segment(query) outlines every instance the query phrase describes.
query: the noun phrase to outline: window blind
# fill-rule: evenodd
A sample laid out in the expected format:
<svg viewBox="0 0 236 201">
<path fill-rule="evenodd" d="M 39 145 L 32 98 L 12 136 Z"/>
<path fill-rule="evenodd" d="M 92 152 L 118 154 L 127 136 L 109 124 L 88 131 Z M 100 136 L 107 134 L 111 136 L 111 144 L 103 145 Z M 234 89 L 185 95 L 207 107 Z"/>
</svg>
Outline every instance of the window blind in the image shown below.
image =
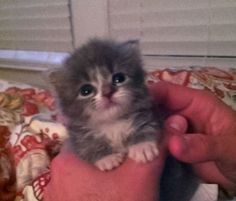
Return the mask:
<svg viewBox="0 0 236 201">
<path fill-rule="evenodd" d="M 69 0 L 42 0 L 38 1 L 36 0 L 0 0 L 0 49 L 25 50 L 42 51 L 63 52 L 67 52 L 73 50 L 73 40 L 71 28 L 70 17 Z"/>
<path fill-rule="evenodd" d="M 149 0 L 109 0 L 108 5 L 109 33 L 111 37 L 120 40 L 139 39 L 143 54 L 153 56 L 157 55 L 162 56 L 168 56 L 225 57 L 236 57 L 236 0 Z"/>
</svg>

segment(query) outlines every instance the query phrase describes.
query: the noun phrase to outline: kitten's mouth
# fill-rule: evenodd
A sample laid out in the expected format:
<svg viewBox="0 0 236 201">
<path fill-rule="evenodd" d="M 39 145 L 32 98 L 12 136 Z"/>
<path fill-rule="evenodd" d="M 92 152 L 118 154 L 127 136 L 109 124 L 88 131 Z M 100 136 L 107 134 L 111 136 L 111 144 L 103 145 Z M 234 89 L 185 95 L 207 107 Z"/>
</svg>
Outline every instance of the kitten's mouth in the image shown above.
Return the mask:
<svg viewBox="0 0 236 201">
<path fill-rule="evenodd" d="M 112 108 L 116 106 L 118 106 L 118 104 L 114 99 L 108 98 L 103 98 L 102 103 L 101 107 L 102 105 L 101 109 L 108 109 Z"/>
<path fill-rule="evenodd" d="M 109 99 L 105 101 L 104 102 L 104 108 L 107 109 L 118 105 L 118 103 L 117 103 L 113 100 Z"/>
</svg>

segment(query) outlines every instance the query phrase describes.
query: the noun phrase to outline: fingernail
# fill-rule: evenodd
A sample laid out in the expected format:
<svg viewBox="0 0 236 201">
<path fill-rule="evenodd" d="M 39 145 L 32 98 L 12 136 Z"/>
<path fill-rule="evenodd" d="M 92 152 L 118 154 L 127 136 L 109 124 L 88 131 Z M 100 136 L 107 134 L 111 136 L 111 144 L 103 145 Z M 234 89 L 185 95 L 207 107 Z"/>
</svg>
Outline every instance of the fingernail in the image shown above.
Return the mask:
<svg viewBox="0 0 236 201">
<path fill-rule="evenodd" d="M 181 131 L 180 125 L 176 123 L 170 123 L 169 126 L 171 128 L 178 131 Z"/>
</svg>

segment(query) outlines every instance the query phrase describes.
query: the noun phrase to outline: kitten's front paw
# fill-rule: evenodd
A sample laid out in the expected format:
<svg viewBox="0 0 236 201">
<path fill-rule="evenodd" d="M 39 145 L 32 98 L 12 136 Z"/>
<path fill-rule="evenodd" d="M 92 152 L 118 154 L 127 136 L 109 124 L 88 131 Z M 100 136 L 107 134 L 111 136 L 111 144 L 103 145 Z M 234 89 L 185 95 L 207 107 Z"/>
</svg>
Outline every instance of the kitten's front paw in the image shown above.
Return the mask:
<svg viewBox="0 0 236 201">
<path fill-rule="evenodd" d="M 148 142 L 144 142 L 136 144 L 135 144 L 129 147 L 128 154 L 129 158 L 130 158 L 136 161 L 137 162 L 141 163 L 145 163 L 149 161 L 151 161 L 158 156 L 159 152 L 157 147 L 157 143 L 153 141 L 146 141 Z"/>
<path fill-rule="evenodd" d="M 122 163 L 124 158 L 124 154 L 122 153 L 117 153 L 113 154 L 106 156 L 95 162 L 95 166 L 99 168 L 101 171 L 105 171 L 110 170 L 117 167 Z"/>
</svg>

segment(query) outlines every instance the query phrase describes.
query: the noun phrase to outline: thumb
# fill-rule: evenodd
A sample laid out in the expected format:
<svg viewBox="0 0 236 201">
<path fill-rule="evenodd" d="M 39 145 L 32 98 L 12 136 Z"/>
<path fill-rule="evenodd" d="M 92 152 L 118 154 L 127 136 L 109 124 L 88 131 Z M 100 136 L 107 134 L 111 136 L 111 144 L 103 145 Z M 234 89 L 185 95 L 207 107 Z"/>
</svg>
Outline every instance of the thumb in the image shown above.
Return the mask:
<svg viewBox="0 0 236 201">
<path fill-rule="evenodd" d="M 172 135 L 169 140 L 168 145 L 169 149 L 173 156 L 174 156 L 178 159 L 184 162 L 191 163 L 196 163 L 217 160 L 221 154 L 220 155 L 221 150 L 219 140 L 220 139 L 216 136 L 209 136 L 202 134 L 186 134 L 182 135 Z"/>
<path fill-rule="evenodd" d="M 219 153 L 219 147 L 220 143 L 217 142 L 220 140 L 222 143 L 222 139 L 217 140 L 217 136 L 213 136 L 201 134 L 187 134 L 185 133 L 187 129 L 187 121 L 183 116 L 179 115 L 173 115 L 168 118 L 165 123 L 165 131 L 168 135 L 169 136 L 168 141 L 168 146 L 169 150 L 173 156 L 180 160 L 184 162 L 193 163 L 214 160 L 218 157 Z"/>
</svg>

